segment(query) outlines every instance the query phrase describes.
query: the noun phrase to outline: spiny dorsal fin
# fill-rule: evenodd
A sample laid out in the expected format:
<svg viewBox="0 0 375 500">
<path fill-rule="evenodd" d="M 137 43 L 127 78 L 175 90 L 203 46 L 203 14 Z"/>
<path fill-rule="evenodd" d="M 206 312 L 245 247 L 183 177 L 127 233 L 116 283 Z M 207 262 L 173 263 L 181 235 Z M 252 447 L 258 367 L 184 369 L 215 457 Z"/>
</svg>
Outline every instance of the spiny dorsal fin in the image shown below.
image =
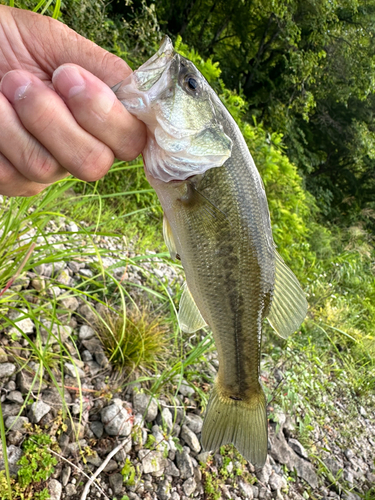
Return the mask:
<svg viewBox="0 0 375 500">
<path fill-rule="evenodd" d="M 164 240 L 169 252 L 172 259 L 174 260 L 176 259 L 177 251 L 172 231 L 171 227 L 165 214 L 164 213 L 163 220 L 163 234 Z"/>
<path fill-rule="evenodd" d="M 303 291 L 296 277 L 293 273 L 287 266 L 280 255 L 275 250 L 275 283 L 274 292 L 272 300 L 271 308 L 267 316 L 269 322 L 277 334 L 283 338 L 286 338 L 298 329 L 306 316 L 308 305 Z"/>
<path fill-rule="evenodd" d="M 178 319 L 179 325 L 182 331 L 186 333 L 193 333 L 203 327 L 207 325 L 200 312 L 196 304 L 186 283 L 186 281 L 183 285 L 183 291 L 180 302 L 178 315 Z"/>
</svg>

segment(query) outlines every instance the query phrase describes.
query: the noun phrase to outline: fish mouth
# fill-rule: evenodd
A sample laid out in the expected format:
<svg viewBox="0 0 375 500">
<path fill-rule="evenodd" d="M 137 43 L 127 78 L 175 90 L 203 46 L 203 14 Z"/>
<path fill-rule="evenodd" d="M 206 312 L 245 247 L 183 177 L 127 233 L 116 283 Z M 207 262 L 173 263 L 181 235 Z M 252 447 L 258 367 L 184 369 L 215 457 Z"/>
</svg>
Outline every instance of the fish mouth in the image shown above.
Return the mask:
<svg viewBox="0 0 375 500">
<path fill-rule="evenodd" d="M 168 36 L 165 36 L 157 52 L 134 72 L 134 76 L 137 84 L 138 90 L 145 92 L 149 90 L 161 77 L 165 71 L 169 69 L 172 63 L 178 56 L 174 49 L 172 42 Z"/>
</svg>

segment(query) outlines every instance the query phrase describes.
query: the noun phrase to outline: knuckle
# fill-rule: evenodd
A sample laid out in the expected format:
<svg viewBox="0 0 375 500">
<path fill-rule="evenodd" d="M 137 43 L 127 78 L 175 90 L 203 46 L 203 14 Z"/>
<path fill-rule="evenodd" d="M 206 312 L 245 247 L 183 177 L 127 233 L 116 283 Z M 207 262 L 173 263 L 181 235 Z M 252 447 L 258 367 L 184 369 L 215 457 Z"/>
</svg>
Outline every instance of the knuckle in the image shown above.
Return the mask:
<svg viewBox="0 0 375 500">
<path fill-rule="evenodd" d="M 133 160 L 138 157 L 144 148 L 146 143 L 146 133 L 143 127 L 136 129 L 122 141 L 122 143 L 114 150 L 116 157 L 124 161 L 129 161 Z"/>
<path fill-rule="evenodd" d="M 88 182 L 96 181 L 105 175 L 113 163 L 114 159 L 114 156 L 112 152 L 107 146 L 99 142 L 96 145 L 90 148 L 82 148 L 75 156 L 72 160 L 73 163 L 66 168 L 72 173 L 81 179 Z"/>
<path fill-rule="evenodd" d="M 24 165 L 25 176 L 29 179 L 36 182 L 44 184 L 50 182 L 54 174 L 54 171 L 56 167 L 56 163 L 52 157 L 42 148 L 42 146 L 30 139 L 28 145 L 21 153 L 21 158 L 20 162 Z"/>
</svg>

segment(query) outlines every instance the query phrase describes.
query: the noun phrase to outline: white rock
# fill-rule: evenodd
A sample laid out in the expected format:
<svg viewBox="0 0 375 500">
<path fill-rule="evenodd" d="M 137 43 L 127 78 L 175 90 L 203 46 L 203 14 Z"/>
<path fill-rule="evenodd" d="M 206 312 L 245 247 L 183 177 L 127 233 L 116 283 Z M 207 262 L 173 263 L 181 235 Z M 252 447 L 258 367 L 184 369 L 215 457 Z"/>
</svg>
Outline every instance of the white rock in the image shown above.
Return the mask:
<svg viewBox="0 0 375 500">
<path fill-rule="evenodd" d="M 37 401 L 32 404 L 28 415 L 31 422 L 35 424 L 39 422 L 51 409 L 51 407 L 47 404 L 42 401 Z"/>
<path fill-rule="evenodd" d="M 60 500 L 62 492 L 62 486 L 60 482 L 55 479 L 50 479 L 50 480 L 48 484 L 48 488 L 50 495 L 50 500 Z"/>
<path fill-rule="evenodd" d="M 80 340 L 87 340 L 95 336 L 95 332 L 93 328 L 87 325 L 82 325 L 80 328 L 79 332 L 79 336 Z"/>
<path fill-rule="evenodd" d="M 86 375 L 84 371 L 82 369 L 75 365 L 71 363 L 64 363 L 65 371 L 66 369 L 67 374 L 73 377 L 75 377 L 84 378 Z"/>
</svg>

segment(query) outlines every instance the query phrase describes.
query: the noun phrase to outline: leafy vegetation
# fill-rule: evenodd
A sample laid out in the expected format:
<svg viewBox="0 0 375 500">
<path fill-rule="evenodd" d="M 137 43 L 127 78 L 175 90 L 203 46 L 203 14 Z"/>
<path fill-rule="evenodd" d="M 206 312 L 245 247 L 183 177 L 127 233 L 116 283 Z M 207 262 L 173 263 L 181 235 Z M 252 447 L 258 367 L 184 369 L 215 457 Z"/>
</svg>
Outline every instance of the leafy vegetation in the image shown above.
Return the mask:
<svg viewBox="0 0 375 500">
<path fill-rule="evenodd" d="M 16 479 L 10 479 L 10 492 L 8 486 L 9 484 L 5 476 L 5 472 L 0 470 L 0 498 L 4 500 L 13 498 L 15 500 L 27 500 L 32 499 L 41 500 L 45 500 L 49 498 L 49 492 L 45 485 L 47 480 L 54 473 L 54 467 L 57 463 L 57 459 L 51 453 L 49 447 L 53 446 L 53 442 L 50 436 L 37 430 L 37 432 L 33 433 L 27 437 L 23 444 L 23 454 L 18 463 L 19 467 Z"/>
</svg>

